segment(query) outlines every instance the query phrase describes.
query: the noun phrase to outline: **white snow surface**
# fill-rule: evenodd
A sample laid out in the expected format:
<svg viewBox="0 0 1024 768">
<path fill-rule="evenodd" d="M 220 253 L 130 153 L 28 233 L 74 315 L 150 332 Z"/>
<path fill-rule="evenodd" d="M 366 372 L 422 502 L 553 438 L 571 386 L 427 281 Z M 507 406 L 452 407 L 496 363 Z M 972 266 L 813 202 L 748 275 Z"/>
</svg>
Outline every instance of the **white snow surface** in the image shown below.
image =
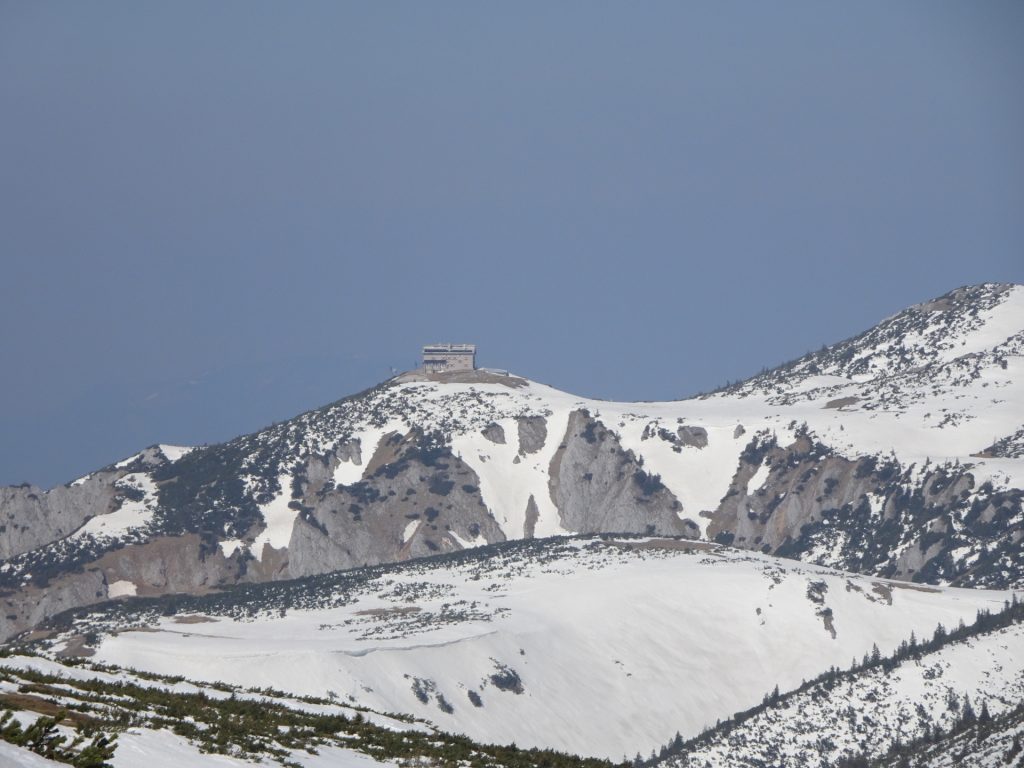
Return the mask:
<svg viewBox="0 0 1024 768">
<path fill-rule="evenodd" d="M 122 488 L 143 493 L 143 498 L 137 501 L 125 497 L 118 509 L 110 513 L 93 517 L 71 534 L 71 538 L 91 537 L 99 539 L 117 539 L 145 528 L 152 519 L 158 502 L 156 484 L 147 473 L 131 473 L 118 480 L 117 485 Z"/>
<path fill-rule="evenodd" d="M 253 555 L 258 560 L 262 559 L 264 546 L 268 545 L 273 548 L 280 549 L 287 547 L 298 510 L 288 507 L 292 498 L 291 479 L 289 475 L 283 473 L 279 478 L 280 492 L 273 500 L 266 504 L 260 506 L 260 511 L 264 518 L 265 528 L 255 539 L 252 548 Z"/>
<path fill-rule="evenodd" d="M 133 728 L 118 736 L 118 747 L 111 762 L 114 768 L 188 768 L 192 766 L 205 767 L 243 768 L 247 766 L 280 766 L 279 762 L 266 758 L 255 761 L 228 756 L 201 752 L 198 747 L 168 730 Z M 306 768 L 373 768 L 377 766 L 397 766 L 392 762 L 379 762 L 365 754 L 353 750 L 330 746 L 320 746 L 316 755 L 300 750 L 292 751 L 288 759 Z"/>
<path fill-rule="evenodd" d="M 113 597 L 133 596 L 137 596 L 137 585 L 131 581 L 123 580 L 119 580 L 113 582 L 108 585 L 108 597 L 115 598 Z"/>
<path fill-rule="evenodd" d="M 664 744 L 678 729 L 685 737 L 758 702 L 774 686 L 789 690 L 833 665 L 846 667 L 877 644 L 884 654 L 912 633 L 928 637 L 938 622 L 948 626 L 973 619 L 978 608 L 999 608 L 1007 593 L 924 587 L 849 574 L 709 545 L 697 552 L 680 550 L 678 541 L 650 541 L 645 549 L 578 538 L 546 544 L 536 550 L 442 564 L 418 563 L 372 577 L 359 588 L 345 588 L 346 605 L 267 612 L 254 621 L 220 617 L 186 627 L 162 617 L 145 632 L 125 631 L 103 637 L 95 660 L 160 673 L 324 697 L 330 691 L 378 711 L 407 713 L 486 742 L 548 747 L 615 759 Z M 475 691 L 484 706 L 474 706 L 468 692 Z M 442 699 L 454 708 L 450 714 L 441 709 Z M 811 599 L 812 583 L 823 600 Z M 835 638 L 825 621 L 829 609 Z"/>
<path fill-rule="evenodd" d="M 58 768 L 67 764 L 45 758 L 28 750 L 0 740 L 0 768 Z"/>
<path fill-rule="evenodd" d="M 195 449 L 193 447 L 169 445 L 170 444 L 161 444 L 158 447 L 165 457 L 172 463 L 177 461 Z"/>
<path fill-rule="evenodd" d="M 977 713 L 985 702 L 993 717 L 1005 713 L 1024 698 L 1024 626 L 1019 624 L 945 647 L 918 660 L 906 660 L 889 673 L 879 669 L 842 682 L 824 696 L 820 687 L 800 694 L 736 727 L 727 737 L 721 737 L 683 758 L 670 760 L 667 764 L 687 768 L 701 768 L 708 764 L 725 768 L 747 768 L 767 762 L 785 768 L 835 763 L 839 757 L 867 750 L 873 757 L 883 755 L 896 738 L 905 743 L 922 736 L 922 717 L 948 731 L 959 713 L 949 706 L 950 696 L 969 697 Z M 831 749 L 820 750 L 823 726 L 827 726 Z"/>
<path fill-rule="evenodd" d="M 204 768 L 242 768 L 254 766 L 279 767 L 281 763 L 265 758 L 256 761 L 204 752 L 184 738 L 164 729 L 131 728 L 118 734 L 117 747 L 110 763 L 114 768 Z M 320 746 L 316 755 L 298 749 L 290 754 L 288 759 L 306 768 L 375 768 L 379 766 L 398 766 L 393 761 L 380 762 L 361 752 L 334 746 Z M 68 764 L 47 759 L 28 750 L 0 741 L 0 768 L 57 768 Z"/>
</svg>

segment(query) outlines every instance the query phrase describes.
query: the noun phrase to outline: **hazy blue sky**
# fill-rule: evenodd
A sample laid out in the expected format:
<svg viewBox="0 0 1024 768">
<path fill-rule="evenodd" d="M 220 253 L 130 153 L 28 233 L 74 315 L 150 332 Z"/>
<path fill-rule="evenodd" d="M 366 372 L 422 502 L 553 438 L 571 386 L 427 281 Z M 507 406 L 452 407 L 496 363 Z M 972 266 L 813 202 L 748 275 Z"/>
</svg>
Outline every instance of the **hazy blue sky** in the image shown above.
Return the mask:
<svg viewBox="0 0 1024 768">
<path fill-rule="evenodd" d="M 631 399 L 677 398 L 733 380 L 858 332 L 901 308 L 967 283 L 1024 279 L 1024 2 L 693 3 L 175 2 L 0 2 L 0 483 L 60 483 L 156 442 L 192 444 L 222 440 L 351 393 L 413 364 L 424 341 L 474 341 L 484 366 L 504 367 L 582 395 Z"/>
</svg>

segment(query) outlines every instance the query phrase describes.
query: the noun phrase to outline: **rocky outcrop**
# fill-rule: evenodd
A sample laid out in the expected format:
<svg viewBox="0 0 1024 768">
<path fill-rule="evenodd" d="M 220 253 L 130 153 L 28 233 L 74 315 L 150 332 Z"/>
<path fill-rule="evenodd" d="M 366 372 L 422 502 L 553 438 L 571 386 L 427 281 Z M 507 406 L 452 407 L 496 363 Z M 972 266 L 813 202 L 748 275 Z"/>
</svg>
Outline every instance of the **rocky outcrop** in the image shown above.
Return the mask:
<svg viewBox="0 0 1024 768">
<path fill-rule="evenodd" d="M 647 473 L 631 451 L 624 450 L 615 434 L 584 410 L 577 410 L 570 415 L 566 434 L 552 460 L 549 472 L 550 492 L 564 528 L 579 533 L 613 532 L 687 536 L 695 539 L 700 534 L 694 522 L 680 519 L 681 504 L 656 475 Z"/>
<path fill-rule="evenodd" d="M 526 455 L 535 453 L 542 449 L 547 439 L 547 420 L 542 416 L 533 416 L 531 417 L 519 417 L 517 420 L 519 447 L 520 455 Z"/>
<path fill-rule="evenodd" d="M 482 430 L 482 435 L 487 439 L 496 444 L 505 444 L 506 440 L 503 427 L 499 424 L 495 423 L 491 423 Z"/>
<path fill-rule="evenodd" d="M 527 505 L 524 523 L 523 537 L 529 539 L 534 537 L 536 524 L 539 518 L 539 511 L 534 496 L 531 494 L 528 500 Z"/>
<path fill-rule="evenodd" d="M 678 428 L 677 433 L 679 439 L 682 445 L 693 447 L 700 449 L 707 447 L 708 443 L 708 434 L 706 429 L 702 427 L 682 425 Z"/>
<path fill-rule="evenodd" d="M 131 585 L 121 595 L 153 596 L 171 593 L 203 593 L 215 588 L 247 580 L 245 562 L 243 557 L 225 558 L 220 551 L 209 552 L 204 549 L 199 535 L 188 535 L 183 537 L 160 538 L 145 544 L 133 545 L 109 552 L 81 571 L 62 575 L 41 586 L 32 585 L 17 591 L 8 591 L 0 597 L 0 638 L 6 639 L 35 626 L 47 618 L 68 609 L 96 604 L 120 595 L 111 592 L 111 585 Z"/>
<path fill-rule="evenodd" d="M 114 510 L 117 491 L 113 484 L 124 472 L 99 472 L 76 485 L 59 486 L 47 492 L 30 485 L 0 488 L 0 561 L 29 551 L 69 535 L 91 517 L 107 513 Z"/>
<path fill-rule="evenodd" d="M 863 573 L 924 582 L 1000 587 L 1024 579 L 1024 515 L 1020 490 L 996 491 L 989 483 L 976 488 L 970 469 L 957 465 L 918 469 L 875 457 L 843 458 L 803 432 L 789 445 L 781 447 L 765 435 L 756 436 L 744 452 L 730 488 L 708 524 L 708 537 L 720 542 Z"/>
<path fill-rule="evenodd" d="M 362 465 L 362 448 L 360 438 L 351 438 L 341 442 L 334 453 L 339 461 L 352 463 L 358 466 Z"/>
<path fill-rule="evenodd" d="M 387 442 L 392 458 L 356 484 L 338 487 L 327 486 L 301 500 L 301 509 L 288 546 L 288 572 L 292 577 L 316 574 L 346 568 L 389 562 L 462 549 L 465 542 L 492 543 L 506 539 L 481 498 L 477 474 L 434 437 L 416 431 Z"/>
</svg>

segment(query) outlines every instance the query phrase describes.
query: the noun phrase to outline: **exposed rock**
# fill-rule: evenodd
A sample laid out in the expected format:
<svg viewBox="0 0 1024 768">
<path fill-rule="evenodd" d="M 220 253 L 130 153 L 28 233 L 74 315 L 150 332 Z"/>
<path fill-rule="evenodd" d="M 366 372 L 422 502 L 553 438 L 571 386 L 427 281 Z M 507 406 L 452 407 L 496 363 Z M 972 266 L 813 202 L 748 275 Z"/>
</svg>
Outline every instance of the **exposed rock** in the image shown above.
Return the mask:
<svg viewBox="0 0 1024 768">
<path fill-rule="evenodd" d="M 444 445 L 432 442 L 429 436 L 414 431 L 390 445 L 395 460 L 381 466 L 359 483 L 305 497 L 288 546 L 288 572 L 292 577 L 316 574 L 346 568 L 389 562 L 462 549 L 461 545 L 449 532 L 464 540 L 473 540 L 480 536 L 488 543 L 503 541 L 505 537 L 482 501 L 477 475 Z M 420 521 L 406 541 L 406 530 L 416 521 Z"/>
<path fill-rule="evenodd" d="M 0 487 L 0 561 L 31 550 L 69 535 L 91 517 L 108 513 L 115 509 L 118 492 L 113 484 L 126 473 L 125 471 L 97 472 L 77 485 L 59 486 L 47 492 L 35 486 Z"/>
<path fill-rule="evenodd" d="M 978 457 L 985 458 L 991 457 L 1012 458 L 1019 458 L 1024 457 L 1024 426 L 1012 434 L 1005 437 L 997 441 L 977 454 Z"/>
<path fill-rule="evenodd" d="M 543 416 L 532 416 L 517 418 L 519 445 L 519 453 L 523 455 L 535 453 L 542 449 L 547 439 L 547 422 Z"/>
<path fill-rule="evenodd" d="M 348 462 L 358 466 L 362 464 L 361 440 L 358 438 L 351 438 L 340 443 L 335 450 L 335 454 L 340 462 Z"/>
<path fill-rule="evenodd" d="M 707 535 L 716 541 L 864 573 L 873 573 L 892 578 L 939 583 L 968 583 L 975 586 L 998 586 L 1024 577 L 1024 498 L 1020 490 L 996 491 L 988 484 L 977 489 L 972 474 L 964 467 L 935 467 L 916 480 L 912 469 L 872 457 L 849 459 L 837 455 L 804 433 L 786 448 L 755 439 L 747 447 L 729 491 L 711 518 Z M 748 482 L 763 464 L 770 469 L 761 488 L 749 489 Z"/>
<path fill-rule="evenodd" d="M 570 414 L 566 435 L 551 462 L 549 478 L 550 490 L 564 528 L 581 533 L 606 532 L 646 533 L 695 537 L 699 532 L 691 521 L 681 521 L 677 513 L 682 509 L 677 499 L 661 482 L 659 478 L 644 471 L 632 452 L 623 450 L 616 435 L 583 409 Z"/>
<path fill-rule="evenodd" d="M 327 483 L 332 481 L 334 471 L 339 462 L 336 454 L 332 453 L 320 456 L 311 456 L 305 463 L 304 467 L 296 473 L 293 483 L 292 496 L 299 496 L 312 495 L 320 491 Z"/>
<path fill-rule="evenodd" d="M 127 547 L 108 553 L 98 560 L 90 569 L 97 569 L 103 574 L 105 583 L 109 584 L 118 581 L 129 581 L 135 583 L 138 596 L 152 596 L 173 592 L 197 593 L 243 580 L 246 569 L 240 558 L 225 558 L 220 550 L 206 551 L 198 535 L 190 534 L 179 537 L 162 537 L 146 543 Z"/>
<path fill-rule="evenodd" d="M 398 456 L 398 451 L 397 447 L 401 445 L 403 437 L 399 432 L 389 432 L 382 437 L 378 444 L 374 453 L 366 467 L 363 474 L 364 478 L 372 475 L 383 466 L 396 460 Z"/>
<path fill-rule="evenodd" d="M 539 511 L 534 496 L 531 494 L 528 500 L 524 524 L 524 530 L 523 534 L 524 538 L 534 538 L 535 530 L 536 523 L 539 518 Z"/>
<path fill-rule="evenodd" d="M 672 445 L 672 450 L 677 453 L 681 453 L 684 447 L 691 447 L 702 449 L 708 445 L 708 435 L 705 428 L 692 426 L 679 426 L 675 432 L 671 431 L 660 425 L 659 421 L 653 421 L 646 426 L 641 435 L 641 440 L 660 439 Z"/>
<path fill-rule="evenodd" d="M 204 551 L 199 535 L 193 535 L 158 539 L 144 544 L 127 546 L 107 553 L 82 572 L 70 573 L 54 579 L 44 588 L 33 586 L 4 595 L 0 600 L 0 640 L 5 640 L 34 626 L 49 617 L 68 609 L 98 603 L 109 598 L 108 585 L 120 581 L 132 581 L 141 597 L 178 592 L 199 593 L 244 579 L 245 568 L 239 559 L 227 559 L 219 552 Z"/>
<path fill-rule="evenodd" d="M 700 449 L 707 447 L 708 443 L 708 435 L 706 429 L 702 427 L 688 426 L 683 425 L 678 428 L 677 434 L 682 444 Z"/>
<path fill-rule="evenodd" d="M 492 423 L 480 431 L 484 437 L 490 441 L 497 444 L 505 444 L 506 440 L 504 430 L 500 424 Z"/>
<path fill-rule="evenodd" d="M 857 404 L 860 400 L 860 398 L 855 396 L 849 396 L 847 397 L 839 398 L 828 401 L 823 407 L 827 409 L 840 409 Z"/>
<path fill-rule="evenodd" d="M 442 372 L 428 372 L 418 369 L 397 375 L 392 381 L 399 383 L 426 381 L 445 383 L 469 383 L 500 384 L 513 389 L 526 386 L 528 382 L 523 378 L 503 372 L 496 372 L 483 369 L 465 370 Z"/>
<path fill-rule="evenodd" d="M 16 635 L 37 625 L 49 617 L 68 609 L 96 603 L 106 598 L 107 588 L 101 573 L 97 571 L 90 571 L 63 578 L 58 582 L 49 585 L 44 589 L 30 586 L 3 596 L 0 600 L 0 639 L 5 641 Z"/>
</svg>

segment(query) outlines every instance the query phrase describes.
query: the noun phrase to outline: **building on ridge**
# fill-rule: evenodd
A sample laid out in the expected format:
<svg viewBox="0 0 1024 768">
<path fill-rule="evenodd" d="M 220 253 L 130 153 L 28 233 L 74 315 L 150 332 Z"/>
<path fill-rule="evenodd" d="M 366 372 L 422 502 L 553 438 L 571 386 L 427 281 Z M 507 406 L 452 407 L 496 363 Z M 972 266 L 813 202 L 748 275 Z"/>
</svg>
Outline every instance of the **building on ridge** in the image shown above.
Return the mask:
<svg viewBox="0 0 1024 768">
<path fill-rule="evenodd" d="M 476 346 L 472 344 L 461 344 L 443 343 L 424 346 L 422 352 L 423 360 L 422 369 L 428 373 L 436 373 L 456 371 L 476 370 L 475 360 Z"/>
</svg>

